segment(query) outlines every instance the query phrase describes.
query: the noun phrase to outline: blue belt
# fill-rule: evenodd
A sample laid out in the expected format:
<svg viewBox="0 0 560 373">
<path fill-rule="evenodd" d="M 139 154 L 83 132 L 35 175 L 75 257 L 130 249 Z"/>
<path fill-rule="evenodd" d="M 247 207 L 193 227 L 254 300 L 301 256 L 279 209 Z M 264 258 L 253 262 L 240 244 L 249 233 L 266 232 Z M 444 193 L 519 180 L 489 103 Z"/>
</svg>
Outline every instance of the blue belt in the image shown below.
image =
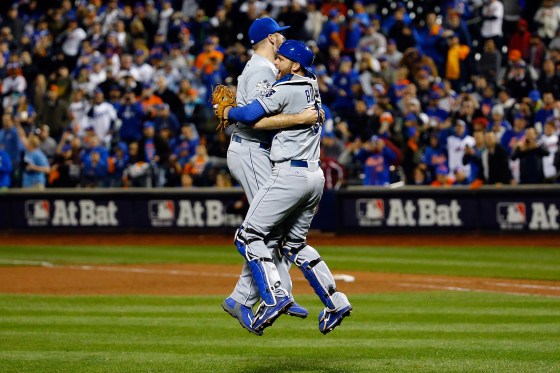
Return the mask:
<svg viewBox="0 0 560 373">
<path fill-rule="evenodd" d="M 307 161 L 303 160 L 291 160 L 290 163 L 291 166 L 294 167 L 301 167 L 308 168 L 309 164 Z M 320 160 L 318 163 L 319 167 L 320 165 Z"/>
<path fill-rule="evenodd" d="M 270 150 L 270 144 L 262 143 L 245 139 L 242 138 L 237 135 L 233 135 L 232 138 L 232 140 L 238 143 L 243 143 L 244 141 L 253 143 L 258 144 L 259 148 L 268 150 L 269 148 Z"/>
<path fill-rule="evenodd" d="M 308 162 L 303 160 L 291 160 L 290 163 L 291 166 L 294 167 L 303 167 L 307 168 L 308 166 Z"/>
</svg>

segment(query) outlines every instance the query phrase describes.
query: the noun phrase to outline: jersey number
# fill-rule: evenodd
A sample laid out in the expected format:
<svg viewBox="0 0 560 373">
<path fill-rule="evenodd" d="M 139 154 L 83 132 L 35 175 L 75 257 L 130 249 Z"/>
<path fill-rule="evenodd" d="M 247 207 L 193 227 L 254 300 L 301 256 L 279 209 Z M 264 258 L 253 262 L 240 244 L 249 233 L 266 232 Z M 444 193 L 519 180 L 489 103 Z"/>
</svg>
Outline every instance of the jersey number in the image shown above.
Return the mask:
<svg viewBox="0 0 560 373">
<path fill-rule="evenodd" d="M 305 92 L 308 104 L 310 101 L 311 103 L 311 94 L 309 90 L 305 90 Z"/>
</svg>

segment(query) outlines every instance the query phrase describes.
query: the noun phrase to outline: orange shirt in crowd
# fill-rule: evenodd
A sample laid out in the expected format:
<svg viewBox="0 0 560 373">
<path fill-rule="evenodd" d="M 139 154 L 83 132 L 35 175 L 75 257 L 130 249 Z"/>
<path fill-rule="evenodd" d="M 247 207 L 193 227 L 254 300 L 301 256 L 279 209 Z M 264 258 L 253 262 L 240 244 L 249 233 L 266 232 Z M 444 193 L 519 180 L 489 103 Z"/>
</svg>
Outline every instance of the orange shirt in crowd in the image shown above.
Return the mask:
<svg viewBox="0 0 560 373">
<path fill-rule="evenodd" d="M 460 69 L 460 62 L 466 59 L 470 51 L 469 47 L 465 45 L 456 45 L 449 48 L 447 61 L 446 66 L 446 78 L 450 80 L 455 80 L 459 79 L 461 74 Z"/>
<path fill-rule="evenodd" d="M 221 62 L 224 57 L 223 53 L 217 50 L 212 50 L 210 51 L 204 51 L 199 54 L 196 58 L 195 63 L 195 67 L 199 70 L 204 69 L 205 74 L 211 74 L 214 68 L 211 59 L 215 59 Z"/>
</svg>

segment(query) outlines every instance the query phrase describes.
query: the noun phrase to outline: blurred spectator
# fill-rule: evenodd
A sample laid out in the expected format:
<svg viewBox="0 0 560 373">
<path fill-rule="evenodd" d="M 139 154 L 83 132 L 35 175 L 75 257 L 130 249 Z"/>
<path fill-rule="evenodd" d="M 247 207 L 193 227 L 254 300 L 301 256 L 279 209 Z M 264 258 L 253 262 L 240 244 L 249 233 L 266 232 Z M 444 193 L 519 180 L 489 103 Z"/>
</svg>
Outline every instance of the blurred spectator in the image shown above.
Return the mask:
<svg viewBox="0 0 560 373">
<path fill-rule="evenodd" d="M 138 142 L 134 141 L 129 144 L 128 149 L 128 153 L 129 161 L 128 166 L 123 173 L 123 181 L 125 187 L 152 187 L 152 169 L 149 163 L 145 161 L 145 155 L 140 153 L 140 147 Z"/>
<path fill-rule="evenodd" d="M 473 133 L 474 142 L 474 146 L 466 146 L 463 161 L 463 165 L 470 165 L 470 174 L 466 175 L 462 169 L 456 170 L 455 175 L 456 184 L 460 184 L 469 185 L 475 188 L 481 186 L 484 182 L 484 172 L 482 162 L 482 153 L 485 149 L 485 136 L 483 130 L 479 129 Z"/>
<path fill-rule="evenodd" d="M 451 175 L 449 170 L 447 166 L 443 165 L 439 165 L 436 169 L 435 174 L 435 178 L 431 183 L 430 185 L 433 186 L 437 187 L 442 186 L 449 186 L 453 185 L 455 181 Z"/>
<path fill-rule="evenodd" d="M 2 81 L 2 105 L 4 110 L 9 106 L 15 105 L 18 101 L 19 97 L 25 93 L 27 87 L 27 83 L 25 78 L 21 72 L 21 67 L 19 63 L 9 63 L 6 65 L 7 75 Z"/>
<path fill-rule="evenodd" d="M 486 148 L 481 153 L 481 160 L 484 176 L 485 184 L 495 185 L 507 185 L 512 183 L 512 178 L 509 166 L 509 155 L 497 141 L 496 133 L 492 131 L 485 132 L 485 140 Z"/>
<path fill-rule="evenodd" d="M 359 84 L 359 77 L 357 72 L 352 68 L 352 61 L 350 57 L 345 56 L 341 60 L 338 70 L 333 76 L 333 83 L 338 89 L 338 95 L 331 107 L 333 111 L 334 111 L 341 115 L 348 115 L 352 110 L 353 106 L 354 92 L 353 87 L 355 84 Z"/>
<path fill-rule="evenodd" d="M 320 34 L 322 29 L 323 20 L 323 16 L 320 11 L 317 7 L 317 2 L 313 1 L 308 1 L 306 10 L 307 18 L 304 24 L 303 24 L 305 29 L 308 36 L 307 39 L 318 40 Z"/>
<path fill-rule="evenodd" d="M 195 134 L 194 129 L 192 125 L 188 123 L 184 123 L 181 128 L 181 132 L 179 136 L 175 141 L 171 142 L 170 146 L 172 147 L 173 151 L 182 167 L 184 167 L 188 163 L 195 152 L 196 147 L 199 145 L 200 141 L 199 137 Z"/>
<path fill-rule="evenodd" d="M 40 148 L 46 156 L 51 164 L 56 153 L 57 142 L 50 136 L 50 129 L 47 124 L 43 124 L 36 130 L 36 134 L 40 141 Z"/>
<path fill-rule="evenodd" d="M 4 145 L 0 143 L 0 191 L 9 188 L 11 185 L 11 175 L 13 170 L 13 166 L 11 161 L 10 156 L 4 149 Z"/>
<path fill-rule="evenodd" d="M 183 174 L 189 175 L 192 180 L 192 186 L 208 186 L 208 182 L 207 175 L 210 167 L 210 163 L 206 148 L 206 146 L 202 144 L 196 145 L 195 153 L 185 165 L 183 170 Z"/>
<path fill-rule="evenodd" d="M 484 48 L 477 63 L 477 67 L 478 73 L 484 77 L 489 81 L 496 84 L 499 76 L 501 76 L 502 55 L 497 49 L 495 43 L 493 39 L 489 39 L 484 42 Z"/>
<path fill-rule="evenodd" d="M 533 121 L 534 126 L 541 131 L 541 130 L 548 119 L 554 115 L 554 97 L 552 92 L 548 91 L 543 91 L 542 100 L 542 104 L 535 113 Z M 533 91 L 529 94 L 534 98 L 540 97 L 540 91 Z"/>
<path fill-rule="evenodd" d="M 555 183 L 558 178 L 560 170 L 555 167 L 554 160 L 558 153 L 559 139 L 558 132 L 555 127 L 554 118 L 545 122 L 543 133 L 538 142 L 550 153 L 542 158 L 542 163 L 543 175 L 547 183 Z"/>
<path fill-rule="evenodd" d="M 104 155 L 98 148 L 94 148 L 83 157 L 82 162 L 81 180 L 80 185 L 87 188 L 96 187 L 102 186 L 102 184 L 106 178 L 108 169 L 107 164 L 107 159 Z"/>
<path fill-rule="evenodd" d="M 18 125 L 17 128 L 19 137 L 25 149 L 25 152 L 22 164 L 23 169 L 22 178 L 22 187 L 29 189 L 38 189 L 43 190 L 46 186 L 47 176 L 50 172 L 50 166 L 47 158 L 40 148 L 40 138 L 31 132 L 28 136 L 22 127 Z"/>
<path fill-rule="evenodd" d="M 457 9 L 450 8 L 447 13 L 447 20 L 446 29 L 450 31 L 454 34 L 459 38 L 459 43 L 468 46 L 470 50 L 472 47 L 472 38 L 470 34 L 464 21 L 462 20 L 461 15 Z"/>
<path fill-rule="evenodd" d="M 508 50 L 511 51 L 516 50 L 520 52 L 522 56 L 527 56 L 529 50 L 529 46 L 531 35 L 529 28 L 528 22 L 524 19 L 520 19 L 517 24 L 517 28 L 510 38 L 508 46 Z"/>
<path fill-rule="evenodd" d="M 503 4 L 498 0 L 488 0 L 485 4 L 482 9 L 482 17 L 483 19 L 481 29 L 481 36 L 485 39 L 493 39 L 497 47 L 501 49 L 502 43 L 502 39 L 503 33 L 502 28 L 503 24 L 504 10 Z"/>
<path fill-rule="evenodd" d="M 123 179 L 125 170 L 129 165 L 129 161 L 128 148 L 127 144 L 123 142 L 118 142 L 113 148 L 112 154 L 108 158 L 108 187 L 121 187 L 125 184 Z"/>
<path fill-rule="evenodd" d="M 142 159 L 150 165 L 153 179 L 151 185 L 161 187 L 164 183 L 164 168 L 167 164 L 171 151 L 169 144 L 157 134 L 154 122 L 150 121 L 144 122 L 143 137 L 138 143 L 139 149 L 138 153 L 141 159 Z"/>
<path fill-rule="evenodd" d="M 537 34 L 532 34 L 530 40 L 530 44 L 527 53 L 523 55 L 524 60 L 529 64 L 529 69 L 532 70 L 536 74 L 540 73 L 544 60 L 546 56 L 547 52 L 546 48 L 543 42 Z"/>
<path fill-rule="evenodd" d="M 525 134 L 525 138 L 520 141 L 518 141 L 511 155 L 512 160 L 520 159 L 520 173 L 519 184 L 536 184 L 544 182 L 543 164 L 542 160 L 545 156 L 549 155 L 549 151 L 545 148 L 543 144 L 539 144 L 537 140 L 537 135 L 534 128 L 528 128 Z"/>
<path fill-rule="evenodd" d="M 179 121 L 174 113 L 170 111 L 170 106 L 165 103 L 155 107 L 155 116 L 153 120 L 155 124 L 157 130 L 165 127 L 170 131 L 172 135 L 179 133 L 180 129 L 180 125 Z"/>
<path fill-rule="evenodd" d="M 327 21 L 323 24 L 322 29 L 319 35 L 318 40 L 318 45 L 319 49 L 323 52 L 327 51 L 331 45 L 337 46 L 341 50 L 345 47 L 340 33 L 340 12 L 336 9 L 333 8 L 327 12 L 328 17 Z M 322 14 L 325 14 L 324 9 Z"/>
<path fill-rule="evenodd" d="M 560 9 L 555 5 L 553 0 L 543 0 L 542 5 L 537 11 L 534 16 L 534 20 L 539 26 L 537 31 L 539 36 L 542 38 L 544 42 L 548 45 L 552 39 L 556 36 L 556 33 L 560 25 Z"/>
<path fill-rule="evenodd" d="M 21 153 L 24 149 L 19 137 L 18 132 L 10 112 L 8 111 L 3 114 L 2 119 L 2 127 L 0 130 L 0 147 L 8 154 L 12 168 L 12 174 L 11 178 L 12 186 L 20 186 L 21 177 L 20 168 Z"/>
<path fill-rule="evenodd" d="M 378 20 L 373 20 L 365 29 L 364 36 L 360 38 L 358 45 L 358 49 L 364 48 L 368 48 L 371 52 L 373 57 L 378 58 L 385 55 L 387 48 L 387 40 L 385 36 L 379 31 L 380 25 Z"/>
<path fill-rule="evenodd" d="M 391 25 L 388 29 L 388 38 L 395 40 L 397 47 L 400 51 L 404 51 L 410 48 L 415 47 L 416 41 L 412 29 L 410 25 L 410 19 L 406 13 L 406 8 L 404 3 L 399 2 L 395 10 L 393 15 L 394 19 Z"/>
<path fill-rule="evenodd" d="M 541 92 L 551 92 L 555 99 L 560 99 L 560 77 L 556 71 L 554 62 L 550 59 L 546 59 L 543 63 L 542 71 L 537 82 L 537 89 Z"/>
<path fill-rule="evenodd" d="M 130 75 L 138 82 L 144 84 L 150 84 L 154 69 L 151 65 L 146 62 L 146 57 L 144 49 L 136 49 L 134 56 L 134 63 L 130 69 Z"/>
<path fill-rule="evenodd" d="M 323 170 L 325 177 L 325 189 L 338 189 L 343 185 L 345 178 L 345 167 L 341 164 L 339 160 L 344 151 L 344 144 L 341 140 L 337 138 L 333 132 L 325 134 L 322 138 L 321 143 L 321 167 Z"/>
<path fill-rule="evenodd" d="M 71 70 L 74 68 L 77 62 L 79 55 L 80 44 L 87 38 L 87 34 L 82 28 L 78 26 L 78 21 L 74 16 L 70 16 L 67 20 L 67 29 L 57 37 L 57 42 L 61 44 L 61 48 L 65 58 L 65 65 Z"/>
<path fill-rule="evenodd" d="M 57 85 L 51 84 L 45 96 L 44 101 L 38 108 L 38 115 L 37 120 L 41 123 L 48 123 L 50 127 L 50 131 L 53 138 L 59 139 L 62 133 L 67 127 L 69 125 L 68 104 L 65 100 L 59 97 L 59 89 Z"/>
<path fill-rule="evenodd" d="M 80 182 L 81 164 L 79 157 L 74 150 L 70 142 L 63 137 L 57 147 L 57 153 L 54 159 L 49 177 L 49 186 L 56 188 L 72 188 L 77 186 Z"/>
<path fill-rule="evenodd" d="M 92 127 L 96 135 L 99 139 L 106 147 L 110 146 L 113 136 L 117 129 L 116 124 L 117 114 L 113 106 L 105 100 L 102 90 L 98 88 L 94 91 L 93 103 L 87 114 L 89 127 Z"/>
<path fill-rule="evenodd" d="M 418 81 L 419 77 L 425 70 L 431 78 L 438 78 L 438 73 L 437 68 L 433 60 L 429 56 L 422 53 L 416 48 L 409 48 L 404 51 L 403 57 L 400 64 L 408 68 L 408 74 L 407 79 L 416 82 Z"/>
<path fill-rule="evenodd" d="M 1 23 L 1 27 L 10 30 L 15 44 L 17 45 L 24 33 L 25 24 L 19 15 L 18 4 L 14 3 L 8 10 L 6 16 Z"/>
<path fill-rule="evenodd" d="M 68 128 L 79 137 L 83 137 L 85 133 L 85 128 L 89 126 L 87 113 L 88 113 L 91 107 L 89 102 L 85 98 L 84 90 L 77 89 L 73 91 L 71 100 L 70 104 L 68 108 L 68 116 L 70 120 L 70 124 Z"/>
<path fill-rule="evenodd" d="M 204 49 L 196 58 L 194 65 L 200 74 L 211 74 L 216 69 L 215 65 L 220 63 L 224 60 L 224 55 L 222 51 L 217 50 L 217 45 L 212 38 L 208 38 L 204 44 Z"/>
<path fill-rule="evenodd" d="M 439 133 L 432 132 L 429 139 L 429 143 L 427 147 L 423 150 L 420 161 L 419 166 L 420 169 L 423 174 L 426 181 L 430 181 L 435 179 L 436 171 L 438 167 L 442 165 L 447 167 L 447 150 L 441 146 L 439 137 Z"/>
<path fill-rule="evenodd" d="M 395 68 L 399 66 L 403 56 L 403 53 L 399 50 L 397 49 L 397 45 L 395 40 L 393 39 L 388 39 L 387 46 L 387 51 L 385 55 L 389 64 L 389 67 Z"/>
<path fill-rule="evenodd" d="M 390 177 L 389 170 L 391 165 L 396 159 L 396 154 L 388 147 L 386 147 L 384 141 L 377 136 L 373 136 L 370 140 L 365 142 L 361 149 L 357 152 L 355 156 L 364 166 L 364 176 L 363 185 L 377 185 L 379 186 L 390 184 Z"/>
<path fill-rule="evenodd" d="M 466 63 L 470 50 L 468 46 L 459 43 L 459 38 L 457 34 L 453 34 L 448 36 L 447 40 L 448 44 L 446 63 L 445 78 L 450 81 L 454 90 L 459 91 L 463 85 L 466 79 L 467 70 Z"/>
<path fill-rule="evenodd" d="M 467 179 L 471 177 L 471 172 L 470 165 L 463 165 L 463 158 L 467 147 L 474 148 L 475 144 L 474 138 L 467 133 L 466 123 L 461 120 L 457 120 L 453 129 L 447 138 L 446 146 L 448 158 L 448 166 L 451 171 L 461 170 Z"/>
</svg>

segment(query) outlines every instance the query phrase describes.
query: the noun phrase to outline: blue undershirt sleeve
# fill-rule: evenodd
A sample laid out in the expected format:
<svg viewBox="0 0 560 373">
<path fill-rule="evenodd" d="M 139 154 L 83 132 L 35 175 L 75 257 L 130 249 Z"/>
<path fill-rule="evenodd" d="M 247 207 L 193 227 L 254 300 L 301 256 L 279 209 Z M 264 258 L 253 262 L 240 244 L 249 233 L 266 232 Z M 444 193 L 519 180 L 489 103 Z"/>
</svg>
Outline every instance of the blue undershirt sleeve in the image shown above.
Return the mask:
<svg viewBox="0 0 560 373">
<path fill-rule="evenodd" d="M 251 104 L 241 107 L 236 107 L 231 109 L 228 113 L 228 117 L 230 120 L 237 121 L 249 125 L 254 125 L 257 121 L 266 116 L 266 112 L 258 100 L 254 100 Z"/>
</svg>

